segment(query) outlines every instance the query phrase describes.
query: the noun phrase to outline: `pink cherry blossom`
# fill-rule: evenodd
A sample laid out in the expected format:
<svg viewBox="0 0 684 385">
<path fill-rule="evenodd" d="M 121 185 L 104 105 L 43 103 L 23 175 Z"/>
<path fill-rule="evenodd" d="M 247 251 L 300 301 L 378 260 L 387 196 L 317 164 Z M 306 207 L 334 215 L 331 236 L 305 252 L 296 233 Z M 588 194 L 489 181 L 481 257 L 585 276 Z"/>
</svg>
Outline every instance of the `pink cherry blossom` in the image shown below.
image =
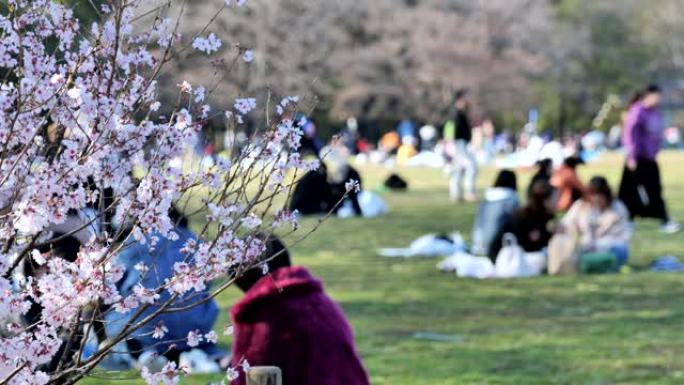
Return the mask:
<svg viewBox="0 0 684 385">
<path fill-rule="evenodd" d="M 193 347 L 195 347 L 199 345 L 202 341 L 204 337 L 197 331 L 190 331 L 187 336 L 187 342 L 188 346 Z"/>
<path fill-rule="evenodd" d="M 95 339 L 91 319 L 96 316 L 131 317 L 117 335 L 107 336 L 110 341 L 123 340 L 146 325 L 153 338 L 163 339 L 169 331 L 166 325 L 139 316 L 142 309 L 156 308 L 166 310 L 204 290 L 213 295 L 226 288 L 211 281 L 228 278 L 231 271 L 242 271 L 243 264 L 253 266 L 266 249 L 260 234 L 284 228 L 297 229 L 297 213 L 287 210 L 284 197 L 295 176 L 317 167 L 317 162 L 304 161 L 297 153 L 302 135 L 300 124 L 284 118 L 297 109 L 298 96 L 285 97 L 267 113 L 275 118 L 262 121 L 246 146 L 206 167 L 193 158 L 194 148 L 203 145 L 208 120 L 224 115 L 228 129 L 244 122 L 246 116 L 260 105 L 268 106 L 267 101 L 235 92 L 233 105 L 222 106 L 211 98 L 219 80 L 201 85 L 181 79 L 160 79 L 160 73 L 173 77 L 164 66 L 195 50 L 208 54 L 219 52 L 223 43 L 207 24 L 190 37 L 182 36 L 175 27 L 184 20 L 164 17 L 138 18 L 143 1 L 111 2 L 101 6 L 98 21 L 84 25 L 60 2 L 50 0 L 10 1 L 14 11 L 0 15 L 0 66 L 8 75 L 0 87 L 0 210 L 0 293 L 0 324 L 4 325 L 0 345 L 0 382 L 11 384 L 44 384 L 49 382 L 75 382 L 95 368 L 95 360 L 113 351 L 115 347 L 101 340 L 91 358 L 67 361 L 57 370 L 48 373 L 43 365 L 53 359 L 72 329 L 91 334 L 72 342 L 77 345 Z M 158 284 L 150 285 L 146 279 L 159 273 L 153 258 L 165 240 L 176 241 L 181 233 L 170 212 L 176 208 L 207 225 L 195 238 L 179 245 L 183 258 Z M 170 362 L 157 374 L 142 367 L 141 375 L 148 384 L 176 384 L 185 370 Z M 126 265 L 122 252 L 133 246 L 144 247 L 148 258 Z M 217 341 L 217 333 L 194 331 L 187 335 L 188 345 Z M 233 53 L 238 66 L 253 61 L 253 50 L 239 50 Z M 34 306 L 41 308 L 31 326 L 16 321 Z M 76 240 L 78 248 L 67 255 L 57 245 L 64 239 Z M 176 93 L 175 101 L 166 104 L 159 94 Z M 34 271 L 21 274 L 17 266 L 34 265 Z M 228 5 L 244 6 L 246 1 L 238 0 Z"/>
</svg>

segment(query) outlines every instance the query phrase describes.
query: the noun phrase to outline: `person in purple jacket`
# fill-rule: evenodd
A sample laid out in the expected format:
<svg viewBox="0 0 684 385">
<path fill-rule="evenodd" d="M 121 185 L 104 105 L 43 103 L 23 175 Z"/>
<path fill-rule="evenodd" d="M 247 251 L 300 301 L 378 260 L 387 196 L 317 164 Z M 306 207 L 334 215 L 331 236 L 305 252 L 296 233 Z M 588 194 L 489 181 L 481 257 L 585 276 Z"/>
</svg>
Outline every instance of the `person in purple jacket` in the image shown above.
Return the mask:
<svg viewBox="0 0 684 385">
<path fill-rule="evenodd" d="M 619 197 L 625 204 L 629 210 L 632 219 L 638 216 L 646 218 L 656 218 L 662 221 L 661 231 L 665 233 L 675 233 L 681 230 L 679 223 L 669 218 L 663 196 L 659 166 L 657 162 L 657 155 L 660 150 L 664 128 L 662 115 L 660 110 L 661 90 L 657 85 L 651 85 L 646 90 L 641 98 L 630 106 L 625 122 L 623 134 L 623 143 L 626 154 L 626 161 L 619 193 Z"/>
</svg>

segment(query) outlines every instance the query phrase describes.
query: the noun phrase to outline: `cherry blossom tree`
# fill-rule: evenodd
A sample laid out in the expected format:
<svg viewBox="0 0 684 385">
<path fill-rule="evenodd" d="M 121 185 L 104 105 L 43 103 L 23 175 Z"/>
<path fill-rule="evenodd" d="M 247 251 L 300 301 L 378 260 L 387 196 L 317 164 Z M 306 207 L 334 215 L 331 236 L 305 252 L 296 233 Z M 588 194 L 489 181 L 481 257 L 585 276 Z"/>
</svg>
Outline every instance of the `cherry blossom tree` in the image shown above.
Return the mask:
<svg viewBox="0 0 684 385">
<path fill-rule="evenodd" d="M 177 302 L 182 297 L 185 309 L 202 301 L 187 304 L 193 293 L 209 288 L 210 299 L 226 288 L 245 270 L 254 267 L 264 250 L 264 235 L 277 230 L 287 236 L 297 229 L 296 215 L 283 206 L 297 175 L 317 167 L 317 161 L 302 161 L 297 151 L 302 130 L 292 118 L 301 100 L 297 97 L 268 95 L 260 100 L 244 95 L 234 95 L 231 104 L 222 106 L 210 103 L 221 77 L 207 78 L 205 84 L 192 84 L 177 78 L 175 102 L 163 105 L 158 96 L 159 79 L 168 65 L 201 52 L 218 71 L 250 65 L 255 54 L 235 42 L 227 43 L 211 30 L 213 22 L 247 4 L 245 0 L 227 0 L 216 8 L 211 19 L 191 34 L 179 34 L 187 1 L 181 2 L 180 11 L 172 18 L 165 17 L 172 1 L 111 0 L 92 5 L 99 21 L 82 25 L 68 8 L 53 0 L 9 0 L 0 18 L 0 109 L 0 286 L 4 295 L 0 298 L 0 384 L 71 384 L 88 375 L 115 347 L 161 313 L 183 310 Z M 173 275 L 154 288 L 137 284 L 129 294 L 121 293 L 116 285 L 126 271 L 116 257 L 134 241 L 152 250 L 161 239 L 177 239 L 176 224 L 168 212 L 174 207 L 205 223 L 196 240 L 188 241 L 183 248 L 184 261 L 173 265 Z M 201 129 L 208 120 L 220 117 L 236 127 L 257 110 L 267 117 L 248 145 L 209 166 L 181 160 L 201 143 Z M 97 323 L 112 312 L 128 315 L 128 322 L 115 334 L 105 336 L 87 358 L 83 353 L 86 343 L 103 328 Z M 186 369 L 170 362 L 158 373 L 143 367 L 141 373 L 147 384 L 173 384 Z M 54 246 L 67 237 L 77 237 L 82 243 L 72 258 L 63 258 Z M 194 332 L 187 336 L 188 345 L 217 340 L 215 331 L 202 336 Z M 140 263 L 134 267 L 141 276 L 152 270 L 150 264 Z M 155 325 L 154 337 L 161 337 L 169 330 L 163 325 Z M 229 368 L 229 380 L 240 374 L 242 368 Z"/>
</svg>

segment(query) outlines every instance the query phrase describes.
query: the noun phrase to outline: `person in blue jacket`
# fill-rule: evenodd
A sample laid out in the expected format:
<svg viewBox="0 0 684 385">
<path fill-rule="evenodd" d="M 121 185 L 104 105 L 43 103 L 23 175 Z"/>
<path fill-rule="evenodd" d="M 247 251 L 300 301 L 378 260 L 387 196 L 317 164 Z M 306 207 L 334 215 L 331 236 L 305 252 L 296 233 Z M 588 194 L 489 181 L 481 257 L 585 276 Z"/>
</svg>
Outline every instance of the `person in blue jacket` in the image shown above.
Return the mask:
<svg viewBox="0 0 684 385">
<path fill-rule="evenodd" d="M 203 335 L 211 331 L 217 318 L 219 310 L 215 299 L 207 300 L 209 293 L 208 288 L 200 292 L 192 291 L 174 301 L 169 308 L 177 308 L 197 303 L 201 303 L 186 310 L 175 312 L 161 313 L 143 327 L 134 332 L 127 341 L 129 351 L 134 358 L 147 351 L 151 351 L 177 362 L 181 353 L 194 349 L 201 349 L 210 357 L 219 359 L 222 353 L 213 343 L 204 342 L 194 347 L 189 347 L 186 340 L 189 332 L 197 331 Z M 126 266 L 126 274 L 117 284 L 122 297 L 130 294 L 138 284 L 153 290 L 163 285 L 165 280 L 173 276 L 175 263 L 185 261 L 186 257 L 181 251 L 188 240 L 197 238 L 189 228 L 187 218 L 172 208 L 170 216 L 176 225 L 175 232 L 179 235 L 175 241 L 159 236 L 159 241 L 151 252 L 149 245 L 135 242 L 125 247 L 118 257 L 118 262 Z M 161 322 L 168 331 L 160 338 L 154 338 L 154 330 Z M 154 305 L 146 309 L 138 319 L 143 319 L 158 310 L 158 306 Z M 170 298 L 170 292 L 164 290 L 156 304 L 162 304 Z M 110 332 L 116 332 L 115 328 L 121 325 L 121 319 L 110 320 Z M 140 272 L 134 267 L 142 261 L 148 268 L 147 272 Z M 124 317 L 115 312 L 110 318 Z M 136 312 L 134 310 L 124 315 L 128 317 Z"/>
<path fill-rule="evenodd" d="M 519 206 L 519 202 L 517 190 L 517 179 L 515 173 L 509 170 L 502 170 L 497 177 L 493 187 L 486 189 L 484 196 L 484 201 L 480 203 L 476 216 L 472 234 L 472 243 L 471 252 L 476 255 L 487 255 L 490 246 L 501 226 L 505 217 L 511 215 Z"/>
</svg>

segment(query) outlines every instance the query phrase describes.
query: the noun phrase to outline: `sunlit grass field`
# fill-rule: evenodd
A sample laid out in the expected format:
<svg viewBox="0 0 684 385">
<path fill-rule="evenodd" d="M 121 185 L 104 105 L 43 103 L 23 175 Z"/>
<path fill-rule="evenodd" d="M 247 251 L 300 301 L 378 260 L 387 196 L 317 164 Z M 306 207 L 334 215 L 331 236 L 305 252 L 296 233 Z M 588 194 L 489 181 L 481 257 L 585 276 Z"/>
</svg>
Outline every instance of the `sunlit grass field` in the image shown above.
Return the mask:
<svg viewBox="0 0 684 385">
<path fill-rule="evenodd" d="M 658 256 L 672 254 L 684 257 L 684 234 L 662 236 L 655 221 L 638 221 L 630 264 L 636 269 L 630 274 L 571 277 L 542 277 L 524 280 L 488 281 L 464 280 L 435 270 L 436 259 L 389 259 L 376 256 L 377 247 L 405 247 L 415 238 L 426 233 L 460 231 L 468 239 L 476 206 L 472 204 L 453 205 L 448 202 L 446 179 L 440 169 L 397 169 L 410 183 L 409 191 L 402 193 L 382 193 L 391 210 L 388 215 L 375 219 L 331 219 L 305 241 L 291 249 L 294 263 L 308 267 L 323 280 L 331 296 L 343 306 L 355 331 L 358 349 L 375 385 L 455 384 L 684 384 L 684 274 L 657 274 L 646 271 L 650 262 Z M 663 153 L 660 158 L 667 199 L 673 217 L 684 219 L 684 153 Z M 580 170 L 584 178 L 603 173 L 617 189 L 622 167 L 620 154 L 609 154 Z M 390 170 L 374 167 L 361 167 L 365 187 L 373 189 L 389 174 Z M 219 325 L 226 325 L 229 307 L 242 295 L 235 289 L 230 289 L 219 298 L 223 314 Z M 220 376 L 190 376 L 181 383 L 202 385 L 220 380 Z M 449 336 L 443 342 L 415 338 L 419 331 Z M 495 169 L 480 173 L 479 184 L 482 189 L 493 180 Z M 110 383 L 111 375 L 98 374 L 84 382 L 90 384 Z M 118 383 L 141 383 L 133 373 L 126 373 Z M 518 187 L 525 187 L 532 172 L 520 171 Z M 304 228 L 314 226 L 316 219 L 305 219 Z M 230 340 L 221 340 L 222 347 L 229 349 Z"/>
</svg>

